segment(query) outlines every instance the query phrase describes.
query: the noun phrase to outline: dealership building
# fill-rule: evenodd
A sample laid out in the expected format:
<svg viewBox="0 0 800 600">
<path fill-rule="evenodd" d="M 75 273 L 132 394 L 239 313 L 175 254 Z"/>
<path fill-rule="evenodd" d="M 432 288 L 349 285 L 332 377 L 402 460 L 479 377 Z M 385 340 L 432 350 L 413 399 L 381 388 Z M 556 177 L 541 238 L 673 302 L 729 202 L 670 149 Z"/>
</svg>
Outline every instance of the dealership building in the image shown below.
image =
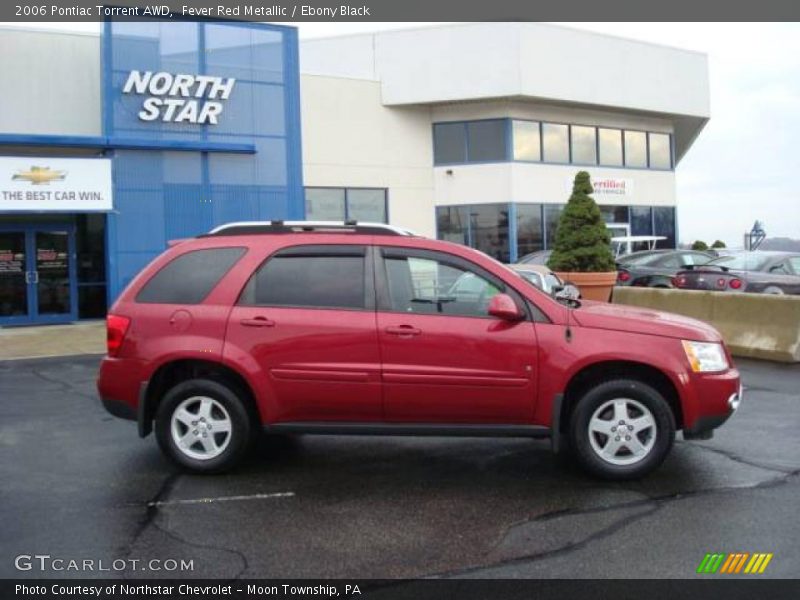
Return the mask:
<svg viewBox="0 0 800 600">
<path fill-rule="evenodd" d="M 664 236 L 662 246 L 676 245 L 675 169 L 709 118 L 708 65 L 704 54 L 547 25 L 528 23 L 462 24 L 299 41 L 296 28 L 256 22 L 106 22 L 100 35 L 0 28 L 0 75 L 5 90 L 0 105 L 0 326 L 98 318 L 137 272 L 173 240 L 193 236 L 230 221 L 286 219 L 380 221 L 476 247 L 506 262 L 550 245 L 577 170 L 589 170 L 604 218 L 617 234 Z"/>
</svg>

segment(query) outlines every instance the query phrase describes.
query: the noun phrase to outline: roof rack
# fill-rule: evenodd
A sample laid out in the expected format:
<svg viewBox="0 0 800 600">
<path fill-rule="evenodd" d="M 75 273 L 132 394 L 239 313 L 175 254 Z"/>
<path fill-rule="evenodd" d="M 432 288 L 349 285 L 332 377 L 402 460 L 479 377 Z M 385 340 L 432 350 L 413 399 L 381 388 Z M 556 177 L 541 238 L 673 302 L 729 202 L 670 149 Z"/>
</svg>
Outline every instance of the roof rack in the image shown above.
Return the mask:
<svg viewBox="0 0 800 600">
<path fill-rule="evenodd" d="M 200 237 L 240 235 L 278 234 L 295 233 L 346 233 L 378 235 L 415 236 L 414 231 L 382 223 L 365 222 L 361 224 L 355 220 L 339 221 L 291 221 L 273 220 L 271 221 L 252 221 L 234 222 L 219 226 Z"/>
</svg>

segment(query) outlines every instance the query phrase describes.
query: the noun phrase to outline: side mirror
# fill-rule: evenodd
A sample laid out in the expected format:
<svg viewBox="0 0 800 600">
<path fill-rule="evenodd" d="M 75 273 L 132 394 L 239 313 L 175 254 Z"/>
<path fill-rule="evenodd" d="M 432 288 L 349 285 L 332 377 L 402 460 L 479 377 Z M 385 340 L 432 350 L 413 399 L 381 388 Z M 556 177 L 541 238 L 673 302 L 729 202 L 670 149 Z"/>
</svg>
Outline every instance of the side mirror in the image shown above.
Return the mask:
<svg viewBox="0 0 800 600">
<path fill-rule="evenodd" d="M 517 321 L 522 320 L 524 316 L 515 302 L 509 295 L 503 293 L 499 293 L 491 298 L 488 308 L 488 314 L 494 317 L 507 321 Z"/>
<path fill-rule="evenodd" d="M 579 288 L 574 284 L 570 282 L 566 282 L 561 286 L 557 286 L 553 288 L 555 298 L 570 300 L 581 300 L 581 293 Z"/>
</svg>

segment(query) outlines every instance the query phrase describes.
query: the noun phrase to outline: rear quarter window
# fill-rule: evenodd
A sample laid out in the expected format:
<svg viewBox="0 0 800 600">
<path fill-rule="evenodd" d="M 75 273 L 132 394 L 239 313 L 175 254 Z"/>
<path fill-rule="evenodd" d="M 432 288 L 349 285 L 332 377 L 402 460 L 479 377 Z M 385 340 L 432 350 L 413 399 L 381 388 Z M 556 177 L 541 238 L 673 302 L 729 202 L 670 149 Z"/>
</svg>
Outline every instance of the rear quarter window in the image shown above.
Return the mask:
<svg viewBox="0 0 800 600">
<path fill-rule="evenodd" d="M 161 268 L 143 287 L 136 296 L 136 302 L 141 303 L 176 304 L 197 304 L 202 302 L 222 278 L 245 252 L 245 248 L 216 248 L 191 251 L 177 257 Z"/>
</svg>

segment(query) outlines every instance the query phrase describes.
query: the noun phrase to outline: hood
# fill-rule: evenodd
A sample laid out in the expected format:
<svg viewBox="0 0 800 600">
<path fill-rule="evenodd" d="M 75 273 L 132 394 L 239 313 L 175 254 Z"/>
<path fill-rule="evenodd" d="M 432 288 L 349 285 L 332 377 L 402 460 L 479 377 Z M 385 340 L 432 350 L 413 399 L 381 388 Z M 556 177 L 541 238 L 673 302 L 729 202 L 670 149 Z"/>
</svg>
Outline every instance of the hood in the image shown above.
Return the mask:
<svg viewBox="0 0 800 600">
<path fill-rule="evenodd" d="M 718 342 L 723 340 L 717 330 L 707 323 L 688 317 L 646 308 L 589 301 L 582 301 L 582 306 L 578 309 L 573 310 L 573 317 L 582 327 L 613 330 L 698 341 Z"/>
</svg>

